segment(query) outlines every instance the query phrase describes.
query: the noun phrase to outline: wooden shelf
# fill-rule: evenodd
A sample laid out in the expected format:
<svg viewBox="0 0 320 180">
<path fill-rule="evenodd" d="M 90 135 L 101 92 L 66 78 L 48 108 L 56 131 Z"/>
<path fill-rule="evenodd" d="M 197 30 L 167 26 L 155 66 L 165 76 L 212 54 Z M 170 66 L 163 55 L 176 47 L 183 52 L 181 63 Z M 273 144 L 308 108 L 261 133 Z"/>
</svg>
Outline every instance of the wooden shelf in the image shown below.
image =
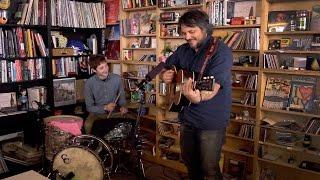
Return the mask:
<svg viewBox="0 0 320 180">
<path fill-rule="evenodd" d="M 258 90 L 254 89 L 250 89 L 242 87 L 232 87 L 232 90 L 247 91 L 251 91 L 255 92 Z"/>
<path fill-rule="evenodd" d="M 121 63 L 125 64 L 140 65 L 144 65 L 155 66 L 159 64 L 156 62 L 149 62 L 141 61 L 137 61 L 131 60 L 133 61 L 126 60 L 128 61 L 124 61 Z"/>
<path fill-rule="evenodd" d="M 122 48 L 125 50 L 149 50 L 152 51 L 157 49 L 155 48 Z"/>
<path fill-rule="evenodd" d="M 273 127 L 274 126 L 260 125 L 259 124 L 260 128 L 264 128 L 269 129 L 280 131 L 293 133 L 301 135 L 308 135 L 313 136 L 320 137 L 320 135 L 317 134 L 307 133 L 300 131 L 288 130 L 288 129 Z"/>
<path fill-rule="evenodd" d="M 138 35 L 131 34 L 127 34 L 129 35 L 124 35 L 122 36 L 127 38 L 134 37 L 154 37 L 157 35 L 155 34 L 136 34 Z"/>
<path fill-rule="evenodd" d="M 254 124 L 256 123 L 247 121 L 232 119 L 229 120 L 232 122 L 241 123 L 245 124 L 256 125 Z"/>
<path fill-rule="evenodd" d="M 126 12 L 142 11 L 153 10 L 154 10 L 158 7 L 156 6 L 149 6 L 145 7 L 133 8 L 123 8 L 122 10 Z"/>
<path fill-rule="evenodd" d="M 245 141 L 254 142 L 254 140 L 252 139 L 242 137 L 232 134 L 228 134 L 227 132 L 226 137 L 228 137 L 238 139 Z"/>
<path fill-rule="evenodd" d="M 181 150 L 179 146 L 178 145 L 175 145 L 171 146 L 169 148 L 165 148 L 159 147 L 159 149 L 166 151 L 177 153 L 179 153 L 180 155 L 181 151 Z"/>
<path fill-rule="evenodd" d="M 151 120 L 156 120 L 156 117 L 154 116 L 149 115 L 145 115 L 140 117 L 143 118 Z"/>
<path fill-rule="evenodd" d="M 0 24 L 0 28 L 7 28 L 5 27 L 13 28 L 20 27 L 24 29 L 46 29 L 47 27 L 47 25 L 32 25 L 16 24 Z"/>
<path fill-rule="evenodd" d="M 320 54 L 320 51 L 314 51 L 298 50 L 266 50 L 268 51 L 264 51 L 264 53 L 270 53 L 274 54 L 278 53 L 285 54 Z"/>
<path fill-rule="evenodd" d="M 291 146 L 279 145 L 274 143 L 266 142 L 259 141 L 259 144 L 262 145 L 270 146 L 278 148 L 287 150 L 288 151 L 304 152 L 304 149 L 299 147 Z"/>
<path fill-rule="evenodd" d="M 259 50 L 244 50 L 236 49 L 232 49 L 232 52 L 238 52 L 251 53 L 258 53 L 261 51 Z"/>
<path fill-rule="evenodd" d="M 121 23 L 117 22 L 114 22 L 116 23 L 107 23 L 106 26 L 110 26 L 119 25 Z"/>
<path fill-rule="evenodd" d="M 159 24 L 177 24 L 179 22 L 177 21 L 166 21 L 162 22 L 159 22 Z"/>
<path fill-rule="evenodd" d="M 258 67 L 251 67 L 237 66 L 232 66 L 232 70 L 235 71 L 246 71 L 257 72 L 261 69 Z"/>
<path fill-rule="evenodd" d="M 222 151 L 229 152 L 235 154 L 244 156 L 252 158 L 255 156 L 252 154 L 251 154 L 238 150 L 233 149 L 229 147 L 223 146 L 222 149 Z"/>
<path fill-rule="evenodd" d="M 242 107 L 255 109 L 256 107 L 257 106 L 244 105 L 245 104 L 233 103 L 232 102 L 232 106 L 235 106 Z"/>
<path fill-rule="evenodd" d="M 200 8 L 203 6 L 200 4 L 196 4 L 198 5 L 190 5 L 182 6 L 168 7 L 160 7 L 159 9 L 164 11 L 175 10 L 180 10 L 191 9 L 196 8 Z"/>
<path fill-rule="evenodd" d="M 306 76 L 320 76 L 320 71 L 303 70 L 296 70 L 280 69 L 262 69 L 262 73 L 273 74 L 283 74 L 296 75 L 303 76 L 301 75 Z"/>
<path fill-rule="evenodd" d="M 230 29 L 245 28 L 260 28 L 261 25 L 259 24 L 256 24 L 252 25 L 231 25 L 219 26 L 215 26 L 213 27 L 214 31 L 216 29 Z"/>
<path fill-rule="evenodd" d="M 263 107 L 259 108 L 261 109 L 261 111 L 269 112 L 280 113 L 286 114 L 299 116 L 306 117 L 311 117 L 311 118 L 313 117 L 320 118 L 320 115 L 318 115 L 307 113 L 300 112 L 290 111 L 285 110 L 273 109 L 268 109 Z"/>
<path fill-rule="evenodd" d="M 307 35 L 320 34 L 320 32 L 318 31 L 287 31 L 285 32 L 265 32 L 265 35 Z"/>
<path fill-rule="evenodd" d="M 155 134 L 155 130 L 153 130 L 148 128 L 140 127 L 140 130 L 143 131 L 153 134 Z"/>
<path fill-rule="evenodd" d="M 108 63 L 118 64 L 121 63 L 121 60 L 114 60 L 108 59 L 107 62 Z"/>
<path fill-rule="evenodd" d="M 265 162 L 281 166 L 290 168 L 297 169 L 297 170 L 310 173 L 320 175 L 320 172 L 313 171 L 305 169 L 299 168 L 298 166 L 300 165 L 296 164 L 289 164 L 284 161 L 285 160 L 277 160 L 273 161 L 261 158 L 258 158 L 259 161 Z"/>
<path fill-rule="evenodd" d="M 288 2 L 293 2 L 291 3 L 297 2 L 301 2 L 301 0 L 267 0 L 267 2 L 272 3 Z M 306 1 L 319 1 L 317 0 L 303 0 Z"/>
<path fill-rule="evenodd" d="M 184 39 L 184 37 L 180 36 L 176 36 L 166 37 L 162 37 L 162 36 L 158 38 L 163 39 Z"/>
</svg>

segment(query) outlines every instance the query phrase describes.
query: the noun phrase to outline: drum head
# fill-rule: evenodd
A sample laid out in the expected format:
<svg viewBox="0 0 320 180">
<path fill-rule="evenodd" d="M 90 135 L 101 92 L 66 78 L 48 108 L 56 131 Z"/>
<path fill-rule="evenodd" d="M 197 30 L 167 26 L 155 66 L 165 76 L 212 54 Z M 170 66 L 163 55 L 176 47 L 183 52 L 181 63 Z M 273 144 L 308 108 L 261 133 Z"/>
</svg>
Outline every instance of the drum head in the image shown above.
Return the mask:
<svg viewBox="0 0 320 180">
<path fill-rule="evenodd" d="M 70 147 L 66 149 L 65 149 L 60 152 L 54 157 L 53 166 L 53 170 L 56 170 L 65 177 L 72 172 L 75 176 L 71 179 L 84 180 L 102 180 L 104 176 L 104 169 L 101 164 L 100 158 L 95 155 L 95 154 L 90 151 L 92 150 L 85 149 L 81 147 Z M 62 179 L 58 176 L 57 174 L 57 179 Z"/>
</svg>

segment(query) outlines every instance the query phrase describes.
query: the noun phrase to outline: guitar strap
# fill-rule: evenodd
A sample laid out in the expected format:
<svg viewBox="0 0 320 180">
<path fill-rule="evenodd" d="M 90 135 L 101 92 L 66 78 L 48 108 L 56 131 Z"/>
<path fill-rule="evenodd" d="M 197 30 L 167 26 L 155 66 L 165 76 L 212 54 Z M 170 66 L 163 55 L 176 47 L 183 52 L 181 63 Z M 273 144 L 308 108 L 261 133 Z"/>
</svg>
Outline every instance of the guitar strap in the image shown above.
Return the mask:
<svg viewBox="0 0 320 180">
<path fill-rule="evenodd" d="M 218 38 L 213 37 L 210 43 L 210 45 L 206 52 L 205 57 L 205 59 L 200 71 L 199 75 L 197 79 L 199 81 L 200 81 L 203 75 L 205 69 L 208 63 L 208 61 L 215 53 L 217 49 L 218 45 Z"/>
</svg>

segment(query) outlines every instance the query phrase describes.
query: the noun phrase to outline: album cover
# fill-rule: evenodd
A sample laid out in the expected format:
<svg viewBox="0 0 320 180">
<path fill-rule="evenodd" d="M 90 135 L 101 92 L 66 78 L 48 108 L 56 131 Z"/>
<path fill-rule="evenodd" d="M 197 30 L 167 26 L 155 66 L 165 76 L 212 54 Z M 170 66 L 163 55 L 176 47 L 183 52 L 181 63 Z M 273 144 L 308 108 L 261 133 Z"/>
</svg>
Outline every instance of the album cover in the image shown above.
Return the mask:
<svg viewBox="0 0 320 180">
<path fill-rule="evenodd" d="M 65 78 L 63 79 L 54 79 L 53 81 L 54 99 L 54 106 L 56 107 L 73 104 L 76 104 L 76 78 Z"/>
</svg>

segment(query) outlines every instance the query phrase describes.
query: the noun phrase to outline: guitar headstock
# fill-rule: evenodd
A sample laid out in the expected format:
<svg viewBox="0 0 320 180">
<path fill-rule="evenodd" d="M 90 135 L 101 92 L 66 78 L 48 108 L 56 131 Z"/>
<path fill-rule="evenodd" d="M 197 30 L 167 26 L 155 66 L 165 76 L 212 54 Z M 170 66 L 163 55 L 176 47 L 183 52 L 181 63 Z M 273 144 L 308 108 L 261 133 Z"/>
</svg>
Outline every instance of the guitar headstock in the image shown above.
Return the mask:
<svg viewBox="0 0 320 180">
<path fill-rule="evenodd" d="M 203 77 L 200 81 L 196 81 L 195 89 L 201 90 L 212 91 L 213 89 L 214 83 L 215 85 L 215 80 L 214 76 L 205 76 L 207 77 Z"/>
</svg>

